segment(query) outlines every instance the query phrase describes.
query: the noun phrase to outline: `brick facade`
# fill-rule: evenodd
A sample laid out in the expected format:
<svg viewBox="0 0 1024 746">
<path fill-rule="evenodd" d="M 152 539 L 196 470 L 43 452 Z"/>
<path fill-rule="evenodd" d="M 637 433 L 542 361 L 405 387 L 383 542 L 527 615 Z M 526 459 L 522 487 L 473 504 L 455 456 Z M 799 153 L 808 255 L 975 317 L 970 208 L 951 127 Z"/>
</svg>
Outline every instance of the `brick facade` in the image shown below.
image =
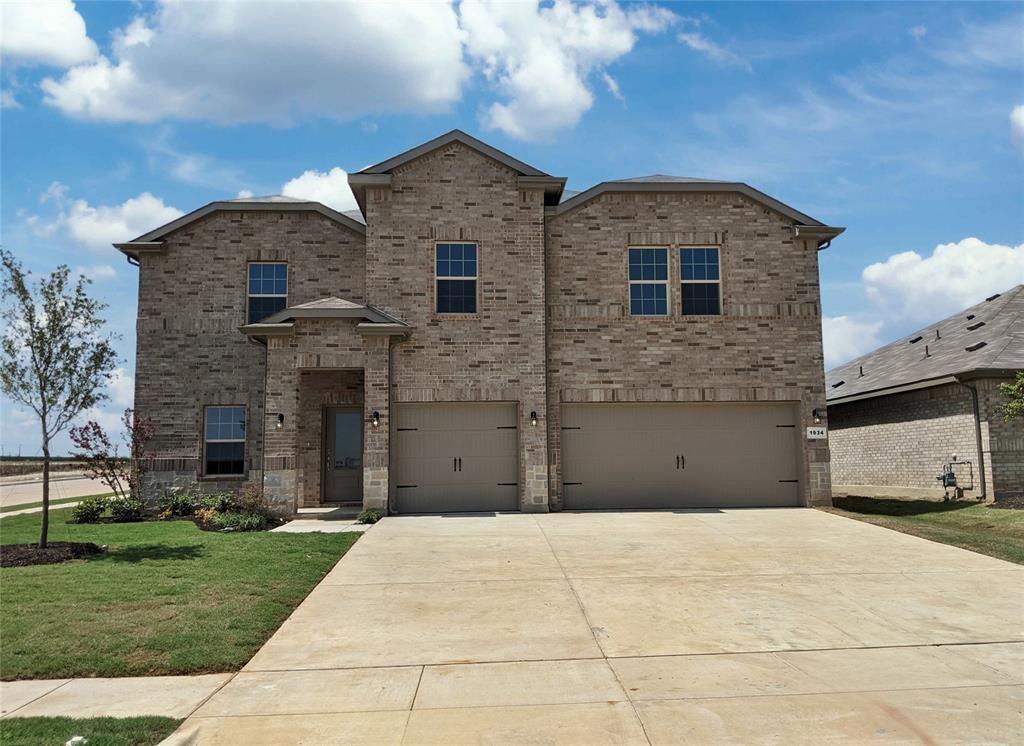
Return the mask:
<svg viewBox="0 0 1024 746">
<path fill-rule="evenodd" d="M 166 234 L 161 252 L 141 255 L 136 407 L 156 422 L 155 459 L 149 491 L 155 497 L 170 485 L 199 480 L 206 489 L 224 489 L 242 481 L 202 478 L 202 409 L 212 403 L 247 406 L 247 480 L 263 482 L 265 494 L 284 510 L 319 503 L 323 407 L 341 403 L 362 403 L 365 424 L 378 412 L 381 426 L 364 425 L 363 496 L 366 507 L 388 507 L 391 402 L 515 401 L 519 418 L 520 509 L 560 509 L 560 406 L 567 401 L 790 401 L 797 404 L 802 425 L 812 425 L 811 410 L 825 409 L 816 239 L 795 236 L 794 220 L 738 193 L 664 192 L 606 193 L 565 212 L 545 206 L 545 188 L 508 165 L 455 141 L 394 167 L 386 184 L 365 188 L 365 233 L 313 210 L 223 209 Z M 409 337 L 370 336 L 354 318 L 297 318 L 289 332 L 258 343 L 238 331 L 246 321 L 246 263 L 257 260 L 289 263 L 289 307 L 330 296 L 372 305 L 411 326 Z M 438 241 L 473 241 L 478 247 L 478 314 L 459 316 L 435 314 L 434 250 Z M 670 246 L 671 313 L 667 318 L 629 317 L 627 303 L 626 248 L 639 245 Z M 721 247 L 723 316 L 680 317 L 677 248 L 689 244 Z M 807 505 L 830 501 L 828 442 L 802 441 L 803 497 Z M 537 412 L 539 426 L 530 427 L 529 413 Z"/>
<path fill-rule="evenodd" d="M 833 481 L 837 492 L 855 494 L 908 496 L 940 496 L 944 490 L 935 478 L 954 457 L 972 464 L 954 468 L 965 497 L 990 499 L 1024 493 L 1024 426 L 1019 422 L 1006 421 L 999 411 L 1002 400 L 997 385 L 1005 379 L 981 378 L 968 383 L 978 391 L 978 411 L 982 445 L 979 457 L 973 396 L 968 385 L 954 383 L 829 406 L 829 415 Z"/>
</svg>

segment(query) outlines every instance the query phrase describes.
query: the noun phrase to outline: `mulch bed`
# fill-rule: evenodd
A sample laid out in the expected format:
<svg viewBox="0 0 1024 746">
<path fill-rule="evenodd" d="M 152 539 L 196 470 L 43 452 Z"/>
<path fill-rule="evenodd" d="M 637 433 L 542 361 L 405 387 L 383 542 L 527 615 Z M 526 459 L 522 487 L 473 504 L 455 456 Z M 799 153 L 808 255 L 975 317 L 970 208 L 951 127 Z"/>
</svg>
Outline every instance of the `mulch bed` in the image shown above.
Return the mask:
<svg viewBox="0 0 1024 746">
<path fill-rule="evenodd" d="M 1024 495 L 1020 495 L 1016 496 L 1002 498 L 997 500 L 989 506 L 990 508 L 1003 509 L 1009 509 L 1024 510 Z"/>
<path fill-rule="evenodd" d="M 104 547 L 92 543 L 72 542 L 49 542 L 47 548 L 40 549 L 37 544 L 13 544 L 0 546 L 0 567 L 15 567 L 61 563 L 66 561 L 91 557 L 101 554 L 106 551 Z"/>
</svg>

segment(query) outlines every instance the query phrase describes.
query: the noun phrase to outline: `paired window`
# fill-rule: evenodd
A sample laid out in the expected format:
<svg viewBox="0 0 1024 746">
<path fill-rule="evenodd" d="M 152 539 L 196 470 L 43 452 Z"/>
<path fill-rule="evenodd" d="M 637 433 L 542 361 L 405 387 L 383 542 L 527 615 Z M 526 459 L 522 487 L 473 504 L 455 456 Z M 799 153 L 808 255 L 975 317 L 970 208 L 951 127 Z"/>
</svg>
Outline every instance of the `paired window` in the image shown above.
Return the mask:
<svg viewBox="0 0 1024 746">
<path fill-rule="evenodd" d="M 245 437 L 246 411 L 244 407 L 236 406 L 210 406 L 205 409 L 204 444 L 204 457 L 205 463 L 204 474 L 210 476 L 245 476 Z"/>
<path fill-rule="evenodd" d="M 477 245 L 473 243 L 437 243 L 436 248 L 435 265 L 436 287 L 436 311 L 440 314 L 472 314 L 477 312 Z"/>
<path fill-rule="evenodd" d="M 680 254 L 681 306 L 683 315 L 721 315 L 721 309 L 719 252 L 718 248 L 681 248 Z"/>
<path fill-rule="evenodd" d="M 668 315 L 668 248 L 630 248 L 628 255 L 630 311 L 631 315 Z"/>
<path fill-rule="evenodd" d="M 286 308 L 288 288 L 287 273 L 287 263 L 249 263 L 248 268 L 248 323 L 256 323 Z"/>
</svg>

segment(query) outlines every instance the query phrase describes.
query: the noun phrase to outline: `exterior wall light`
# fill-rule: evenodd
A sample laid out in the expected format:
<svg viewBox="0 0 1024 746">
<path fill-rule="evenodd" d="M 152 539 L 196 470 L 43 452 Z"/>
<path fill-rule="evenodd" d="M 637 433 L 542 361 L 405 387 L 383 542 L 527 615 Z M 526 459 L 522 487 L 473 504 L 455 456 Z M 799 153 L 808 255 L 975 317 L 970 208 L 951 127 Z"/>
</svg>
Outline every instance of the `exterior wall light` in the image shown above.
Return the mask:
<svg viewBox="0 0 1024 746">
<path fill-rule="evenodd" d="M 530 422 L 531 426 L 536 426 L 538 422 L 537 411 L 530 411 Z"/>
<path fill-rule="evenodd" d="M 821 424 L 824 414 L 823 410 L 816 408 L 812 410 L 812 415 L 814 424 Z"/>
<path fill-rule="evenodd" d="M 371 418 L 371 425 L 374 427 L 378 427 L 380 424 L 380 413 L 377 411 L 373 411 Z"/>
<path fill-rule="evenodd" d="M 279 413 L 277 416 L 276 429 L 281 429 L 283 426 L 285 417 L 283 413 Z"/>
</svg>

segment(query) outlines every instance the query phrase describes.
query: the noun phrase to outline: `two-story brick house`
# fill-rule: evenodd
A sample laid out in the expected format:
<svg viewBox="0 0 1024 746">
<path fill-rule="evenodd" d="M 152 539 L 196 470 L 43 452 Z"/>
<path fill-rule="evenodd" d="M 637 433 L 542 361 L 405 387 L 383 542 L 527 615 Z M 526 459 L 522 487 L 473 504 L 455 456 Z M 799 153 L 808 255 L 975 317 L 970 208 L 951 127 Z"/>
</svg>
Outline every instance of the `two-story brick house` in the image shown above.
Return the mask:
<svg viewBox="0 0 1024 746">
<path fill-rule="evenodd" d="M 825 411 L 817 252 L 840 233 L 744 184 L 657 176 L 605 182 L 578 194 L 564 191 L 565 179 L 548 175 L 457 130 L 348 177 L 360 209 L 345 215 L 317 203 L 277 197 L 215 202 L 117 248 L 140 267 L 135 409 L 157 425 L 146 491 L 154 498 L 170 487 L 195 482 L 208 491 L 256 481 L 281 509 L 353 502 L 398 513 L 421 512 L 819 504 L 830 500 L 827 440 L 806 438 Z"/>
</svg>

